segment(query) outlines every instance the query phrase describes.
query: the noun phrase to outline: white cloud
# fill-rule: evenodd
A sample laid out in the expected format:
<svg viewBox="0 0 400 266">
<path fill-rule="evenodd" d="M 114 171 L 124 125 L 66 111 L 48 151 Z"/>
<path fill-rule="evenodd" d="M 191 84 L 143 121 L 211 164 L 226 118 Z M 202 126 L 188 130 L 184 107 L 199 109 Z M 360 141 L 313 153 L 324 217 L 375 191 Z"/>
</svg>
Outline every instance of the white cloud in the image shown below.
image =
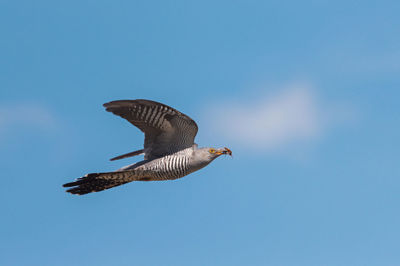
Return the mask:
<svg viewBox="0 0 400 266">
<path fill-rule="evenodd" d="M 313 90 L 310 86 L 302 85 L 295 85 L 279 90 L 277 94 L 265 95 L 261 95 L 259 98 L 248 101 L 244 100 L 238 100 L 224 103 L 218 102 L 218 108 L 212 108 L 211 112 L 207 112 L 207 122 L 211 120 L 211 124 L 214 132 L 218 130 L 218 135 L 222 135 L 224 139 L 228 139 L 240 145 L 245 145 L 254 149 L 270 150 L 274 150 L 293 145 L 308 143 L 318 139 L 328 129 L 341 123 L 347 118 L 342 116 L 350 109 L 340 108 L 332 103 L 330 104 L 319 102 Z"/>
<path fill-rule="evenodd" d="M 56 120 L 48 109 L 38 104 L 28 103 L 30 104 L 19 104 L 11 105 L 9 104 L 0 106 L 0 137 L 1 137 L 17 128 L 24 127 L 24 129 L 28 128 L 28 130 L 42 130 L 47 131 L 52 129 L 56 123 Z"/>
</svg>

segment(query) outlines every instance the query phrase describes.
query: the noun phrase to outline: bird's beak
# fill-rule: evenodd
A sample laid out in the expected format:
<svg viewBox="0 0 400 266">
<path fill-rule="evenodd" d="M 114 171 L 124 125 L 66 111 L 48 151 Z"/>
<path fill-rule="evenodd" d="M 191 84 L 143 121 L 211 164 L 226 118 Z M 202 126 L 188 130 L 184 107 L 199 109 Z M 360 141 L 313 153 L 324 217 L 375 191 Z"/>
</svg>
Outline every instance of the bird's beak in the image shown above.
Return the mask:
<svg viewBox="0 0 400 266">
<path fill-rule="evenodd" d="M 228 148 L 224 147 L 226 148 L 217 150 L 216 154 L 218 155 L 227 154 L 231 156 L 232 156 L 232 151 Z"/>
</svg>

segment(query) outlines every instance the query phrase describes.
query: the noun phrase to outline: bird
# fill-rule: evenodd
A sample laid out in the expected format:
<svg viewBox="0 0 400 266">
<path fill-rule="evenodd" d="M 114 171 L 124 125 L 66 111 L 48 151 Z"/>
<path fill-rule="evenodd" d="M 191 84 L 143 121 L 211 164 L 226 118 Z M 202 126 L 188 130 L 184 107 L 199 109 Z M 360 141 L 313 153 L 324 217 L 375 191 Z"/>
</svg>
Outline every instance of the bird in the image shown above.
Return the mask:
<svg viewBox="0 0 400 266">
<path fill-rule="evenodd" d="M 142 131 L 145 136 L 143 149 L 138 150 L 121 155 L 110 159 L 112 161 L 144 154 L 144 160 L 138 162 L 121 168 L 112 172 L 90 173 L 69 183 L 62 185 L 67 188 L 66 192 L 79 195 L 102 191 L 134 181 L 158 181 L 173 180 L 181 178 L 206 166 L 221 155 L 228 155 L 232 156 L 232 151 L 228 148 L 199 147 L 194 141 L 196 135 L 198 131 L 198 127 L 195 121 L 188 116 L 169 106 L 155 101 L 142 99 L 134 100 L 119 100 L 113 101 L 103 104 L 105 110 L 125 119 Z"/>
</svg>

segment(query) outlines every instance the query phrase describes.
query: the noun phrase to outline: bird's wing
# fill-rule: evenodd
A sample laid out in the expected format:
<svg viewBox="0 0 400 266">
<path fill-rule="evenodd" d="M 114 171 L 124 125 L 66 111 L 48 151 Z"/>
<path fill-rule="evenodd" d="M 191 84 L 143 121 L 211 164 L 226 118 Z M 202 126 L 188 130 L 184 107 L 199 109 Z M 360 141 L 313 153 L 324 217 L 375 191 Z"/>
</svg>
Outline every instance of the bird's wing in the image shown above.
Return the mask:
<svg viewBox="0 0 400 266">
<path fill-rule="evenodd" d="M 190 147 L 194 144 L 194 139 L 198 130 L 197 123 L 188 116 L 168 106 L 154 101 L 138 99 L 139 100 L 119 100 L 103 104 L 107 111 L 124 118 L 145 133 L 144 149 L 145 159 L 155 159 L 184 149 Z"/>
<path fill-rule="evenodd" d="M 142 150 L 138 150 L 136 151 L 130 152 L 126 154 L 121 155 L 111 158 L 110 161 L 118 160 L 126 158 L 131 157 L 145 153 L 144 152 L 143 148 Z"/>
</svg>

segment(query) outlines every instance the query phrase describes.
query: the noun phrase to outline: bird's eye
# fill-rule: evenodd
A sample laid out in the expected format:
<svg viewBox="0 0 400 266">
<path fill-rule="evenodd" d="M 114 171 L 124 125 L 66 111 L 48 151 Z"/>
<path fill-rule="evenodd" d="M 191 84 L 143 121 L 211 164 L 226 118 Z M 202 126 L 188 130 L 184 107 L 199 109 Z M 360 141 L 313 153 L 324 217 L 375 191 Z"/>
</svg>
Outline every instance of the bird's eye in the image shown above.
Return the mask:
<svg viewBox="0 0 400 266">
<path fill-rule="evenodd" d="M 210 153 L 215 153 L 215 149 L 211 148 L 209 150 Z"/>
</svg>

